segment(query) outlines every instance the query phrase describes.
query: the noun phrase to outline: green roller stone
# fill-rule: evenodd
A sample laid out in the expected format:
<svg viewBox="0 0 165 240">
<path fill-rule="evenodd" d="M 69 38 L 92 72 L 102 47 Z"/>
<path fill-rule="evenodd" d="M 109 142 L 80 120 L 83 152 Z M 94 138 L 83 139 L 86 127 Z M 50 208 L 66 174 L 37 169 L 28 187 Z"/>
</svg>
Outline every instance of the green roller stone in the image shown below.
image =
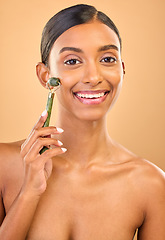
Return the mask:
<svg viewBox="0 0 165 240">
<path fill-rule="evenodd" d="M 49 79 L 48 82 L 49 85 L 54 87 L 59 85 L 60 83 L 60 79 L 59 78 L 55 78 L 53 77 Z"/>
<path fill-rule="evenodd" d="M 44 127 L 48 127 L 49 125 L 51 114 L 53 102 L 54 96 L 54 92 L 51 91 L 49 86 L 50 93 L 49 91 L 47 102 L 46 109 L 48 113 L 48 116 L 43 126 Z M 47 85 L 52 86 L 50 87 L 55 87 L 59 85 L 60 85 L 60 79 L 58 78 L 53 77 L 49 79 L 47 83 Z M 40 155 L 41 154 L 47 150 L 48 148 L 44 146 L 40 151 Z"/>
<path fill-rule="evenodd" d="M 48 116 L 43 126 L 44 127 L 48 127 L 49 125 L 51 114 L 53 102 L 54 97 L 54 93 L 50 92 L 49 91 L 48 98 L 46 107 L 47 113 L 48 111 Z M 47 150 L 48 148 L 44 146 L 40 151 L 40 155 L 41 154 Z"/>
</svg>

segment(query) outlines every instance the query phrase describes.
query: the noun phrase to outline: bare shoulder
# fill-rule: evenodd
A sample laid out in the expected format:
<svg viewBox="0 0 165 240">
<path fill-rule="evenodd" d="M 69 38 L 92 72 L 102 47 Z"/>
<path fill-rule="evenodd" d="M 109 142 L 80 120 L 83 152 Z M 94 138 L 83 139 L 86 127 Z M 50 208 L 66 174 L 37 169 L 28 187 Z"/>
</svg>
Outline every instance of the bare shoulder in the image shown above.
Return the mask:
<svg viewBox="0 0 165 240">
<path fill-rule="evenodd" d="M 157 166 L 150 161 L 148 160 L 137 157 L 137 158 L 132 159 L 132 162 L 134 165 L 135 170 L 134 171 L 135 177 L 138 178 L 138 181 L 143 187 L 152 188 L 153 191 L 155 187 L 156 189 L 163 188 L 165 189 L 165 172 Z"/>
<path fill-rule="evenodd" d="M 157 166 L 150 161 L 146 159 L 139 157 L 122 146 L 118 144 L 117 146 L 121 161 L 122 165 L 124 165 L 131 170 L 132 174 L 135 179 L 138 179 L 138 184 L 143 183 L 144 185 L 144 181 L 147 185 L 147 183 L 158 184 L 164 184 L 165 178 L 165 172 Z"/>
<path fill-rule="evenodd" d="M 128 165 L 132 166 L 129 168 L 131 169 L 130 173 L 132 184 L 134 188 L 136 191 L 136 195 L 142 204 L 144 212 L 148 212 L 153 211 L 155 205 L 160 206 L 162 205 L 163 210 L 165 207 L 165 172 L 157 166 L 150 161 L 149 160 L 137 157 L 133 157 L 128 164 Z"/>
<path fill-rule="evenodd" d="M 0 224 L 1 224 L 5 216 L 6 212 L 7 212 L 18 193 L 22 184 L 23 164 L 20 154 L 21 146 L 24 141 L 25 140 L 16 142 L 8 143 L 0 143 L 0 190 L 1 194 L 0 199 Z"/>
<path fill-rule="evenodd" d="M 132 159 L 133 169 L 133 185 L 136 190 L 136 197 L 139 204 L 139 208 L 142 210 L 144 218 L 142 224 L 139 228 L 138 233 L 138 240 L 144 239 L 149 240 L 159 239 L 161 240 L 165 239 L 164 225 L 165 221 L 165 175 L 164 171 L 151 162 L 145 159 L 142 159 L 137 157 L 137 158 Z"/>
<path fill-rule="evenodd" d="M 25 140 L 21 140 L 21 141 L 9 143 L 0 143 L 0 177 L 2 181 L 2 177 L 3 177 L 7 176 L 10 171 L 10 174 L 13 170 L 14 169 L 20 169 L 17 167 L 19 167 L 21 160 L 20 154 L 21 146 L 24 141 Z"/>
<path fill-rule="evenodd" d="M 123 167 L 126 171 L 128 173 L 127 177 L 129 176 L 131 184 L 132 184 L 138 193 L 139 190 L 139 196 L 146 198 L 146 199 L 151 197 L 151 195 L 158 194 L 162 196 L 165 194 L 165 172 L 157 166 L 150 161 L 139 157 L 122 146 L 117 144 L 117 148 L 120 156 L 121 162 L 121 168 L 123 165 Z"/>
<path fill-rule="evenodd" d="M 143 169 L 141 170 L 142 176 L 141 182 L 140 183 L 142 187 L 142 191 L 146 201 L 146 209 L 153 208 L 153 207 L 156 203 L 160 206 L 163 203 L 165 203 L 165 172 L 154 164 L 147 160 L 143 159 L 142 159 L 140 160 L 139 160 Z M 165 204 L 163 204 L 163 208 L 165 209 Z"/>
<path fill-rule="evenodd" d="M 19 149 L 20 151 L 21 146 L 24 141 L 25 140 L 20 140 L 20 141 L 5 143 L 0 143 L 0 156 L 4 155 L 3 154 L 5 155 L 11 152 L 16 151 Z"/>
<path fill-rule="evenodd" d="M 22 140 L 20 141 L 8 143 L 0 143 L 0 164 L 2 164 L 11 159 L 13 159 L 13 156 L 15 156 L 19 154 L 21 149 L 21 146 L 24 141 L 25 140 Z"/>
</svg>

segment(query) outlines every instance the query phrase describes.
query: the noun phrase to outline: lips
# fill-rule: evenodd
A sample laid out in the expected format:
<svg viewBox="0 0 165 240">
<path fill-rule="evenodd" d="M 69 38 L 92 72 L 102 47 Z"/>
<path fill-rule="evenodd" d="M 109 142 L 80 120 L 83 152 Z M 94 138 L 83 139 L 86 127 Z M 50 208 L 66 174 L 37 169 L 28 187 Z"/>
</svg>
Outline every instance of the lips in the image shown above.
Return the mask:
<svg viewBox="0 0 165 240">
<path fill-rule="evenodd" d="M 91 105 L 95 104 L 99 104 L 103 102 L 106 98 L 110 91 L 106 90 L 99 90 L 95 91 L 79 91 L 74 93 L 75 97 L 82 103 L 87 104 L 91 104 Z"/>
<path fill-rule="evenodd" d="M 83 98 L 90 98 L 90 99 L 103 97 L 105 93 L 96 93 L 92 94 L 94 93 L 90 94 L 78 93 L 76 93 L 77 96 Z"/>
</svg>

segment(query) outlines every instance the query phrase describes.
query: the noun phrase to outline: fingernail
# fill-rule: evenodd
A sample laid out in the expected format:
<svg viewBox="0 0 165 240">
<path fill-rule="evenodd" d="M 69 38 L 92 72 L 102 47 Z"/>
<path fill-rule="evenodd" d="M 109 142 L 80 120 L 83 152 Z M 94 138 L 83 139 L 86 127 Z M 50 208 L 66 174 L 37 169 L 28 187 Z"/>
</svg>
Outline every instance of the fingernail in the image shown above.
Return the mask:
<svg viewBox="0 0 165 240">
<path fill-rule="evenodd" d="M 68 150 L 65 148 L 61 148 L 62 151 L 65 152 Z"/>
<path fill-rule="evenodd" d="M 58 142 L 59 146 L 62 146 L 63 144 L 59 139 Z"/>
<path fill-rule="evenodd" d="M 46 112 L 48 111 L 44 110 L 41 115 L 42 116 L 44 116 L 48 113 Z"/>
<path fill-rule="evenodd" d="M 59 127 L 56 128 L 59 133 L 61 133 L 65 131 L 61 128 L 57 128 Z"/>
</svg>

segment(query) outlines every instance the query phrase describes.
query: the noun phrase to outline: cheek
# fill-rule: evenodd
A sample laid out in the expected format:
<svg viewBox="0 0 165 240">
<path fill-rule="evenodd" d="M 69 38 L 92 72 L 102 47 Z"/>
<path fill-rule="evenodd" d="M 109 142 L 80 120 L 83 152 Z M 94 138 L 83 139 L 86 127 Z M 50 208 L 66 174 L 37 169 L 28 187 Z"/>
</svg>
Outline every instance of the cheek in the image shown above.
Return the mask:
<svg viewBox="0 0 165 240">
<path fill-rule="evenodd" d="M 118 87 L 118 85 L 120 85 L 122 81 L 123 77 L 122 73 L 122 69 L 120 68 L 114 68 L 116 69 L 111 69 L 104 72 L 104 79 L 106 79 L 109 83 L 113 89 Z"/>
<path fill-rule="evenodd" d="M 59 90 L 56 91 L 57 98 L 60 104 L 62 104 L 64 106 L 69 106 L 70 104 L 71 102 L 72 104 L 73 98 L 72 87 L 69 83 L 65 81 L 61 81 L 61 85 L 59 89 Z M 70 80 L 68 79 L 67 79 L 68 81 Z"/>
<path fill-rule="evenodd" d="M 70 94 L 72 96 L 73 89 L 77 82 L 73 80 L 75 79 L 74 78 L 70 76 L 71 77 L 67 76 L 66 77 L 61 75 L 60 77 L 61 85 L 59 93 L 60 91 L 60 95 L 63 95 L 65 97 L 69 97 Z"/>
<path fill-rule="evenodd" d="M 69 94 L 65 92 L 63 88 L 62 89 L 62 85 L 59 90 L 59 91 L 56 92 L 57 100 L 59 101 L 57 101 L 59 106 L 64 108 L 68 107 L 67 108 L 69 107 L 69 103 L 71 102 L 68 98 L 68 96 Z"/>
<path fill-rule="evenodd" d="M 61 66 L 60 64 L 58 65 L 57 63 L 56 69 L 51 69 L 51 74 L 56 74 L 57 77 L 60 78 L 62 86 L 67 89 L 71 88 L 77 83 L 80 78 L 80 74 L 79 71 L 75 71 L 74 69 L 74 71 L 66 69 L 65 66 Z"/>
</svg>

